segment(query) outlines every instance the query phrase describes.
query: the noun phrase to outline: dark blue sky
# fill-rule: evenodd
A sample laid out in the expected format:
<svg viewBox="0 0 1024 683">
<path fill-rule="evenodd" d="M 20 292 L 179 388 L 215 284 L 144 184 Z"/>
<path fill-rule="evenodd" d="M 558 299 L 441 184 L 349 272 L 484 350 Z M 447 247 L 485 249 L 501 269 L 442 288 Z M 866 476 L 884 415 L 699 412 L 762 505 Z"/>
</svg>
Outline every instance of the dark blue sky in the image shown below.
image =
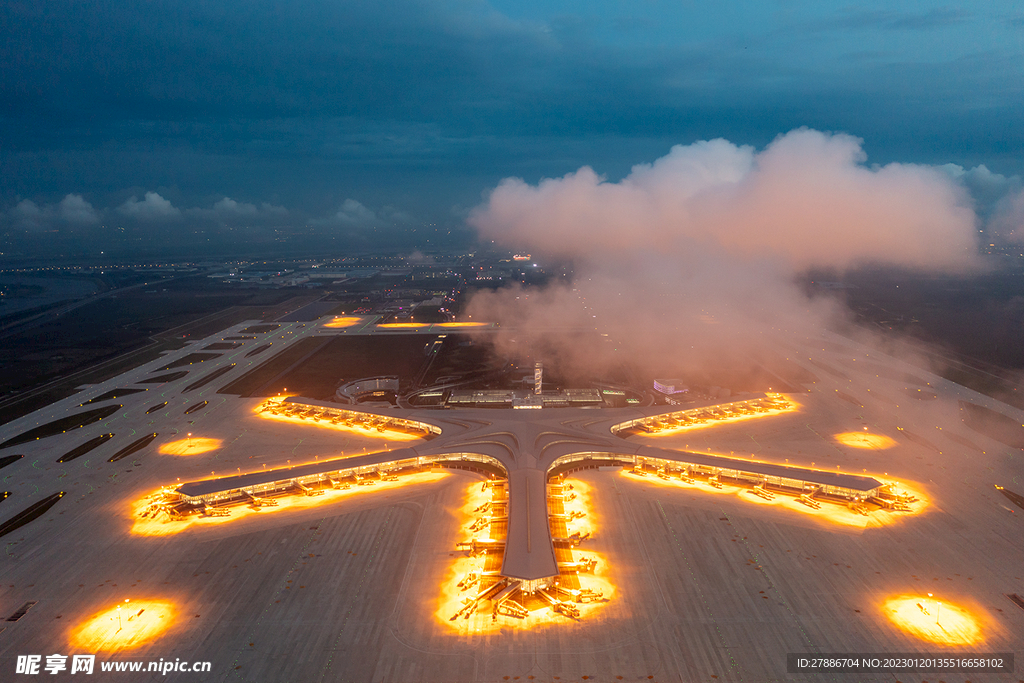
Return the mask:
<svg viewBox="0 0 1024 683">
<path fill-rule="evenodd" d="M 1014 2 L 976 2 L 959 6 L 933 2 L 834 4 L 803 0 L 704 3 L 656 0 L 335 1 L 197 0 L 114 1 L 6 0 L 0 7 L 0 117 L 0 206 L 8 231 L 41 226 L 155 221 L 168 233 L 190 223 L 339 225 L 351 232 L 375 224 L 457 226 L 485 191 L 510 174 L 533 182 L 590 165 L 613 180 L 667 153 L 671 145 L 718 137 L 761 148 L 781 133 L 802 126 L 863 137 L 869 163 L 984 164 L 1011 186 L 1024 167 L 1024 11 Z"/>
</svg>

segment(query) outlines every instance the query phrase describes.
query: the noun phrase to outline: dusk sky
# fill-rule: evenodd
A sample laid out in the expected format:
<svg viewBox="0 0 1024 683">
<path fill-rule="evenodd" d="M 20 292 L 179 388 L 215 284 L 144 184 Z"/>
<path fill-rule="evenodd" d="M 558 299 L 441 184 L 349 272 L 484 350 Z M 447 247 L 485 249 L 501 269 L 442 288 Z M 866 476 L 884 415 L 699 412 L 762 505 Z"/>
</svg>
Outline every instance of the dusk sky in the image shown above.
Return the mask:
<svg viewBox="0 0 1024 683">
<path fill-rule="evenodd" d="M 960 6 L 924 1 L 893 3 L 747 2 L 508 0 L 264 1 L 7 0 L 1 5 L 0 221 L 10 245 L 32 231 L 108 225 L 155 226 L 169 235 L 194 225 L 314 225 L 355 235 L 384 225 L 402 231 L 430 224 L 457 229 L 502 179 L 513 175 L 531 183 L 589 166 L 612 182 L 627 176 L 634 165 L 655 162 L 675 146 L 718 138 L 762 150 L 778 136 L 800 127 L 860 137 L 869 165 L 895 162 L 943 166 L 972 192 L 983 220 L 999 205 L 1024 207 L 1019 195 L 1024 163 L 1024 13 L 1016 2 L 976 2 Z"/>
</svg>

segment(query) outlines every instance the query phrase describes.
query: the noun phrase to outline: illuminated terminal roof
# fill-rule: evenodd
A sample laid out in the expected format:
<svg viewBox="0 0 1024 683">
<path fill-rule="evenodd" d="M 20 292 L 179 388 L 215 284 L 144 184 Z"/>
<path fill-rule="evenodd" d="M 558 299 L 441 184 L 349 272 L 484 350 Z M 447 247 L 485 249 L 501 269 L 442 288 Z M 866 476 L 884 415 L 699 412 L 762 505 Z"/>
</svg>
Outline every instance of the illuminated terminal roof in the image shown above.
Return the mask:
<svg viewBox="0 0 1024 683">
<path fill-rule="evenodd" d="M 821 470 L 788 466 L 689 451 L 677 451 L 644 446 L 637 450 L 637 455 L 681 463 L 763 476 L 769 478 L 784 479 L 806 484 L 830 487 L 864 495 L 869 494 L 884 484 L 873 477 L 841 473 L 837 471 Z"/>
<path fill-rule="evenodd" d="M 299 465 L 292 467 L 258 471 L 244 474 L 190 482 L 178 486 L 176 490 L 186 497 L 199 499 L 276 483 L 309 478 L 349 469 L 369 468 L 410 458 L 417 458 L 416 453 L 412 449 L 404 448 L 350 458 L 340 458 Z"/>
<path fill-rule="evenodd" d="M 471 390 L 452 390 L 446 403 L 449 407 L 464 408 L 482 407 L 491 408 L 560 408 L 591 405 L 599 405 L 603 403 L 602 394 L 598 389 L 583 388 L 585 389 L 567 389 L 536 394 L 532 391 L 494 390 L 479 389 Z"/>
<path fill-rule="evenodd" d="M 679 414 L 678 408 L 624 408 L 583 411 L 568 408 L 537 411 L 476 409 L 452 411 L 388 409 L 339 405 L 292 396 L 287 405 L 365 413 L 371 416 L 420 424 L 441 435 L 429 441 L 421 441 L 412 446 L 289 467 L 182 484 L 176 490 L 185 497 L 211 503 L 237 495 L 252 495 L 351 473 L 381 472 L 395 467 L 464 466 L 505 475 L 508 483 L 508 529 L 501 575 L 529 581 L 558 575 L 558 571 L 548 517 L 546 482 L 553 470 L 560 471 L 615 464 L 638 466 L 648 459 L 757 483 L 764 483 L 803 490 L 819 488 L 831 495 L 857 500 L 874 494 L 883 483 L 871 477 L 746 460 L 716 455 L 654 447 L 615 436 L 624 426 L 668 414 Z M 726 405 L 738 405 L 765 398 L 756 397 Z"/>
</svg>

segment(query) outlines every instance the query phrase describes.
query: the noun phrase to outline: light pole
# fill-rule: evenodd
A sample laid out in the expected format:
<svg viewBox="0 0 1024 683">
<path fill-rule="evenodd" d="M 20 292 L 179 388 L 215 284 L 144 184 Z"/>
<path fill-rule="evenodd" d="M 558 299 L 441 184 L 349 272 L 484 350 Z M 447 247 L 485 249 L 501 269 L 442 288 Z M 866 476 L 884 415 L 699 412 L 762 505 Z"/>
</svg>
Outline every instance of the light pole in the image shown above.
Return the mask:
<svg viewBox="0 0 1024 683">
<path fill-rule="evenodd" d="M 935 601 L 937 614 L 936 615 L 936 623 L 938 626 L 939 620 L 939 611 L 941 607 L 941 603 L 936 600 Z M 929 592 L 928 594 L 927 594 L 929 598 L 933 598 L 933 594 Z"/>
<path fill-rule="evenodd" d="M 118 631 L 119 633 L 122 629 L 122 624 L 121 611 L 122 607 L 119 603 L 116 608 L 117 610 L 117 614 L 119 626 Z M 129 602 L 129 599 L 124 599 L 126 604 Z"/>
</svg>

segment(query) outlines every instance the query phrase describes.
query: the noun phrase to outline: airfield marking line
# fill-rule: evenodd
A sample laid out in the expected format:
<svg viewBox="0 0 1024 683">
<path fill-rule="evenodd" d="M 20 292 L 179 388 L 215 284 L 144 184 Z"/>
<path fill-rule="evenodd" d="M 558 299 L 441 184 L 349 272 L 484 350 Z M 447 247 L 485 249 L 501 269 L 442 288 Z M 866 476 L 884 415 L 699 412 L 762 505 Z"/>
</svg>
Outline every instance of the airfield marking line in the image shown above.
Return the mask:
<svg viewBox="0 0 1024 683">
<path fill-rule="evenodd" d="M 651 556 L 636 519 L 634 511 L 628 495 L 623 500 L 623 507 L 625 507 L 636 538 L 639 540 L 645 561 L 645 566 L 651 567 L 653 563 Z M 668 607 L 668 603 L 662 587 L 659 582 L 655 581 L 654 583 L 661 598 L 658 613 L 651 617 L 650 621 L 662 613 L 662 611 Z M 613 488 L 618 489 L 613 478 Z M 645 571 L 645 575 L 650 582 L 650 578 Z"/>
<path fill-rule="evenodd" d="M 744 537 L 740 540 L 746 547 L 748 554 L 755 562 L 767 583 L 769 588 L 774 591 L 781 603 L 787 610 L 793 618 L 805 642 L 812 652 L 818 652 L 818 646 L 814 645 L 808 635 L 800 621 L 799 617 L 795 613 L 788 602 L 782 595 L 778 586 L 769 574 L 765 563 L 757 559 L 758 553 L 753 550 L 748 539 Z M 733 520 L 724 509 L 721 509 L 721 514 L 729 518 L 730 524 Z"/>
<path fill-rule="evenodd" d="M 325 515 L 316 525 L 312 533 L 302 547 L 298 556 L 289 570 L 282 576 L 286 577 L 294 573 L 299 565 L 301 559 L 306 556 L 305 550 L 314 539 L 319 531 L 321 526 L 326 518 Z M 269 601 L 263 611 L 257 619 L 249 636 L 246 640 L 249 642 L 254 642 L 256 632 L 273 603 Z M 241 676 L 239 665 L 239 656 L 237 656 L 233 663 L 233 668 L 225 674 L 230 676 L 233 672 L 236 676 Z M 282 595 L 287 586 L 287 580 L 283 578 L 283 582 L 280 586 L 277 591 L 270 596 L 271 600 L 278 595 Z M 245 652 L 244 645 L 238 648 L 237 653 Z"/>
<path fill-rule="evenodd" d="M 847 454 L 836 446 L 831 439 L 827 438 L 812 428 L 808 422 L 805 426 L 809 430 L 817 436 L 841 455 L 846 456 Z"/>
<path fill-rule="evenodd" d="M 366 579 L 367 575 L 370 571 L 373 560 L 376 556 L 381 540 L 394 512 L 394 506 L 391 506 L 377 534 L 370 558 L 366 565 L 358 583 L 353 590 L 353 594 L 359 594 L 359 590 L 362 586 Z M 341 627 L 336 638 L 329 649 L 330 654 L 322 670 L 319 681 L 323 681 L 327 673 L 333 662 L 334 656 L 337 651 L 338 644 L 341 638 L 344 633 L 351 614 L 352 608 L 350 607 L 346 612 L 341 624 Z"/>
<path fill-rule="evenodd" d="M 149 344 L 98 364 L 92 365 L 68 375 L 63 375 L 26 391 L 6 398 L 0 402 L 0 409 L 6 408 L 33 397 L 61 383 L 92 371 L 99 370 L 106 366 L 117 362 L 126 360 L 130 357 L 141 353 L 162 342 L 153 341 Z M 74 396 L 78 392 L 74 392 L 69 396 Z"/>
<path fill-rule="evenodd" d="M 666 525 L 689 573 L 691 582 L 695 587 L 707 613 L 711 618 L 719 637 L 721 647 L 726 653 L 732 667 L 737 670 L 739 681 L 743 681 L 743 670 L 733 655 L 732 648 L 727 646 L 717 619 L 707 600 L 681 543 L 660 501 L 656 499 L 655 501 Z"/>
<path fill-rule="evenodd" d="M 236 305 L 153 335 L 149 337 L 149 343 L 139 348 L 127 351 L 113 358 L 88 366 L 70 374 L 55 378 L 43 384 L 0 400 L 0 409 L 4 409 L 30 399 L 60 384 L 89 373 L 101 371 L 108 366 L 124 362 L 135 356 L 141 355 L 158 345 L 167 344 L 178 338 L 172 334 L 176 330 L 191 326 L 217 315 L 226 315 L 228 311 L 238 308 Z M 166 357 L 161 357 L 137 366 L 115 376 L 131 372 L 145 366 L 148 362 L 163 361 Z M 122 292 L 137 286 L 116 289 L 109 292 Z M 183 349 L 167 349 L 172 354 Z M 109 381 L 111 377 L 102 380 L 98 383 Z M 97 299 L 93 298 L 90 302 Z"/>
<path fill-rule="evenodd" d="M 397 616 L 400 604 L 402 604 L 401 598 L 405 595 L 410 576 L 412 572 L 413 559 L 416 555 L 415 546 L 410 552 L 410 558 L 407 564 L 406 571 L 395 602 L 395 606 L 391 613 L 393 617 Z M 426 509 L 424 505 L 415 501 L 405 501 L 403 502 L 418 506 L 421 510 L 420 518 L 417 524 L 417 536 L 422 525 L 422 515 Z M 393 628 L 389 627 L 388 631 L 393 631 Z"/>
</svg>

